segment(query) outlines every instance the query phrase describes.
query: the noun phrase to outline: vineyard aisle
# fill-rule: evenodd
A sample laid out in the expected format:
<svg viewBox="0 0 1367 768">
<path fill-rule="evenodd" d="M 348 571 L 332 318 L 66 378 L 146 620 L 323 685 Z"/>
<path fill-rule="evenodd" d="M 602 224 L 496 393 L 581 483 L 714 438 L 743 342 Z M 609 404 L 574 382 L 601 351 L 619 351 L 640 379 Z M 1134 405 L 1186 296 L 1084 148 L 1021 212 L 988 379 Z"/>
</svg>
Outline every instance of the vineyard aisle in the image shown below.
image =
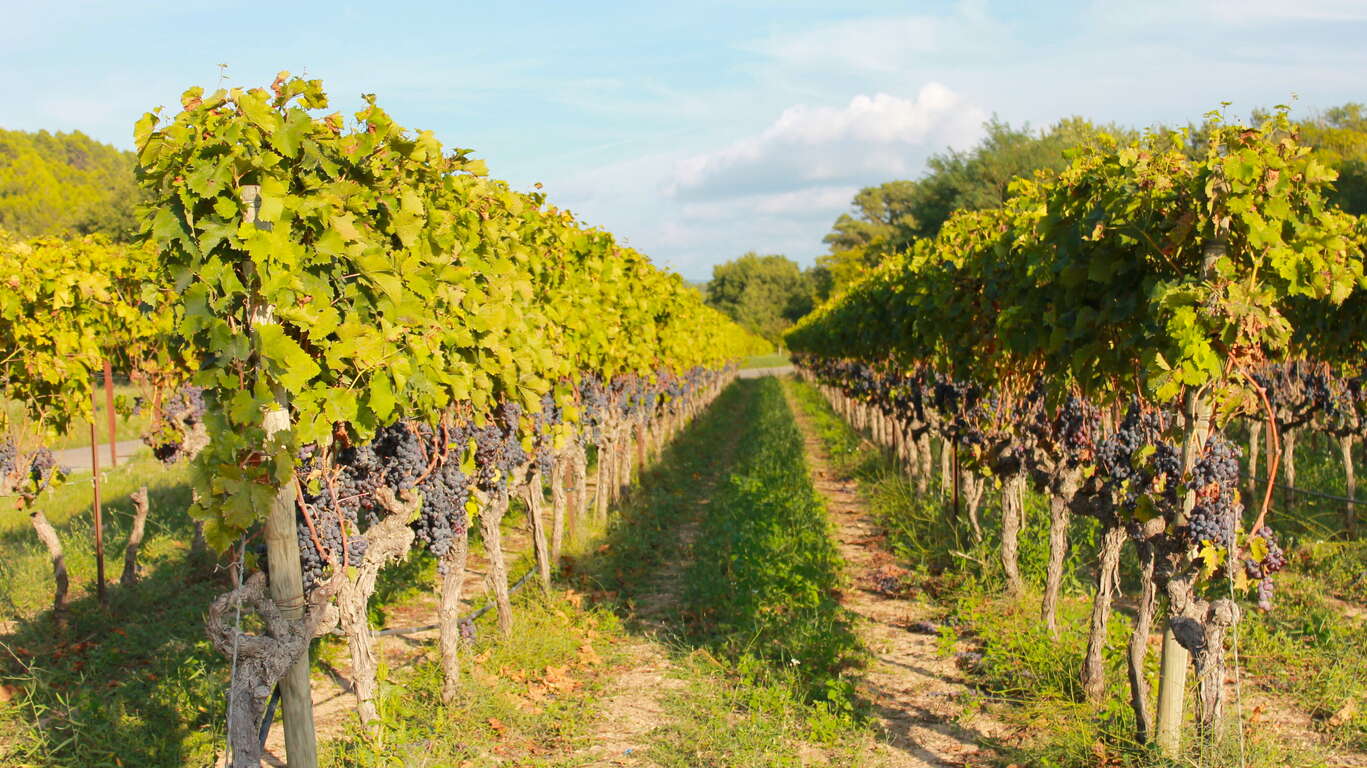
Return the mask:
<svg viewBox="0 0 1367 768">
<path fill-rule="evenodd" d="M 884 548 L 878 526 L 869 513 L 855 479 L 842 477 L 833 467 L 831 458 L 803 405 L 794 398 L 790 387 L 783 388 L 802 435 L 814 484 L 825 499 L 852 585 L 840 595 L 843 606 L 860 617 L 857 633 L 872 655 L 858 691 L 873 707 L 886 734 L 884 747 L 898 766 L 962 766 L 969 757 L 989 749 L 986 745 L 1006 734 L 1009 728 L 981 711 L 967 718 L 963 702 L 973 696 L 953 659 L 938 652 L 938 636 L 908 630 L 912 625 L 932 619 L 932 607 L 918 601 L 889 597 L 869 588 L 881 571 L 893 566 L 895 560 Z"/>
</svg>

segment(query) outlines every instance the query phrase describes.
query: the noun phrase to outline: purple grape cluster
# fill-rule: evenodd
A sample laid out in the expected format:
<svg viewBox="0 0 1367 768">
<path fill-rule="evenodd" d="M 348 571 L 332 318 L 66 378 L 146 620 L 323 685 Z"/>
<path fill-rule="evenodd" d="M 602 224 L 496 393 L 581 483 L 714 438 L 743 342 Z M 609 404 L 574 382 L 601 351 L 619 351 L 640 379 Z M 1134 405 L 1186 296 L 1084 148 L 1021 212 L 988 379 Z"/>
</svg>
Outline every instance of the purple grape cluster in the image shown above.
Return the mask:
<svg viewBox="0 0 1367 768">
<path fill-rule="evenodd" d="M 27 468 L 22 467 L 17 447 L 13 442 L 6 441 L 0 444 L 0 486 L 7 482 L 20 483 L 31 483 L 30 488 L 40 490 L 52 480 L 58 469 L 55 455 L 46 447 L 39 448 L 29 459 Z"/>
<path fill-rule="evenodd" d="M 1239 453 L 1237 448 L 1217 432 L 1208 438 L 1203 454 L 1194 465 L 1186 488 L 1196 494 L 1196 503 L 1188 517 L 1187 534 L 1192 542 L 1206 541 L 1222 546 L 1229 546 L 1234 529 L 1243 512 L 1238 493 L 1239 477 Z"/>
<path fill-rule="evenodd" d="M 1147 494 L 1166 510 L 1174 509 L 1177 503 L 1177 479 L 1181 473 L 1180 458 L 1175 448 L 1163 437 L 1162 424 L 1157 411 L 1144 408 L 1138 400 L 1130 403 L 1117 429 L 1098 444 L 1095 454 L 1097 468 L 1114 505 L 1124 508 L 1133 507 L 1141 497 Z M 1153 451 L 1145 450 L 1152 445 Z"/>
</svg>

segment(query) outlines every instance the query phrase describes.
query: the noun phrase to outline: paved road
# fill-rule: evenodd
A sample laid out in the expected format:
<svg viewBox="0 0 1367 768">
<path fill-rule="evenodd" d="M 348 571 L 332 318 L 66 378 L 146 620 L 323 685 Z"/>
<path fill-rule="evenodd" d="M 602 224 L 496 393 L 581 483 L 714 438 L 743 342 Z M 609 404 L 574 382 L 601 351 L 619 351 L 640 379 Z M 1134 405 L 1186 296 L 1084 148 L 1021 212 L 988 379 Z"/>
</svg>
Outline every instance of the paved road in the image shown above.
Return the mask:
<svg viewBox="0 0 1367 768">
<path fill-rule="evenodd" d="M 66 467 L 71 470 L 88 471 L 92 468 L 90 447 L 88 446 L 54 451 L 58 466 Z M 116 453 L 121 461 L 131 456 L 136 452 L 150 450 L 139 440 L 126 440 L 116 443 Z M 99 447 L 99 457 L 101 469 L 109 469 L 109 448 L 107 443 L 102 443 Z"/>
<path fill-rule="evenodd" d="M 794 369 L 792 365 L 774 367 L 745 369 L 738 372 L 739 378 L 747 379 L 752 378 L 759 378 L 767 376 L 779 376 L 792 373 Z"/>
</svg>

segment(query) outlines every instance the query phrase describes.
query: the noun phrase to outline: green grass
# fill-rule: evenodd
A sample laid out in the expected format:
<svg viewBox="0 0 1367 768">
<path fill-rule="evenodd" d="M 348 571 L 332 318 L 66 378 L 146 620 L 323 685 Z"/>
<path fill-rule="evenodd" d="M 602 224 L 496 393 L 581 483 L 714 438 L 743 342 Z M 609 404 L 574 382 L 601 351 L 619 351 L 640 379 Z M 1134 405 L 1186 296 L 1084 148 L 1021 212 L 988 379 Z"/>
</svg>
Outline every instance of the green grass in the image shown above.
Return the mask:
<svg viewBox="0 0 1367 768">
<path fill-rule="evenodd" d="M 604 608 L 582 607 L 557 589 L 546 595 L 525 591 L 515 597 L 516 632 L 506 640 L 499 637 L 492 611 L 478 622 L 476 643 L 462 655 L 463 692 L 449 706 L 441 703 L 442 675 L 435 650 L 424 646 L 415 665 L 403 670 L 381 670 L 380 710 L 382 719 L 379 739 L 374 739 L 354 723 L 343 737 L 322 745 L 322 766 L 461 765 L 489 765 L 507 761 L 530 766 L 583 764 L 565 756 L 588 745 L 588 736 L 601 707 L 602 691 L 622 658 L 617 648 L 625 636 L 616 617 Z"/>
<path fill-rule="evenodd" d="M 746 359 L 740 365 L 741 369 L 746 369 L 779 367 L 788 365 L 792 362 L 786 353 L 773 353 L 769 354 L 753 356 Z"/>
<path fill-rule="evenodd" d="M 130 402 L 142 394 L 140 389 L 130 384 L 116 384 L 114 388 L 116 400 L 116 442 L 140 438 L 150 419 L 150 412 L 144 408 L 136 415 L 119 415 L 119 399 Z M 49 447 L 55 450 L 90 446 L 89 423 L 76 423 L 66 434 L 60 435 L 50 443 Z M 102 446 L 109 440 L 103 384 L 96 386 L 95 409 L 96 438 Z M 3 406 L 12 419 L 24 419 L 23 408 L 17 403 L 9 401 Z M 102 461 L 108 454 L 101 454 Z"/>
<path fill-rule="evenodd" d="M 682 608 L 668 627 L 686 689 L 668 700 L 671 722 L 656 732 L 650 757 L 666 766 L 726 766 L 857 765 L 873 740 L 867 728 L 851 710 L 850 686 L 843 673 L 858 654 L 848 623 L 829 591 L 839 582 L 839 564 L 824 511 L 809 481 L 792 417 L 775 379 L 735 381 L 673 445 L 616 512 L 604 546 L 582 565 L 580 584 L 616 605 L 627 617 L 658 588 L 661 571 L 680 559 L 694 564 L 680 575 Z M 696 544 L 687 547 L 685 530 L 692 530 Z"/>
<path fill-rule="evenodd" d="M 56 630 L 47 611 L 51 604 L 52 572 L 46 554 L 22 513 L 8 508 L 0 515 L 0 614 L 12 628 L 0 632 L 0 681 L 17 695 L 6 705 L 0 705 L 0 764 L 19 766 L 167 766 L 207 762 L 219 738 L 224 684 L 223 661 L 205 640 L 201 616 L 213 596 L 224 588 L 224 574 L 186 558 L 193 525 L 184 512 L 190 501 L 183 468 L 166 469 L 148 456 L 108 472 L 105 483 L 106 557 L 110 604 L 106 610 L 94 598 L 95 569 L 89 482 L 74 481 L 41 496 L 37 503 L 57 528 L 63 542 L 72 585 L 68 629 Z M 127 495 L 144 483 L 150 489 L 151 509 L 140 559 L 145 577 L 128 590 L 117 586 L 132 508 Z"/>
<path fill-rule="evenodd" d="M 1004 764 L 1065 767 L 1096 766 L 1239 766 L 1236 732 L 1231 728 L 1201 754 L 1193 753 L 1176 763 L 1167 763 L 1133 743 L 1133 716 L 1129 707 L 1124 653 L 1131 623 L 1125 603 L 1113 615 L 1106 655 L 1107 695 L 1100 708 L 1084 703 L 1078 674 L 1085 649 L 1096 525 L 1088 520 L 1074 520 L 1060 616 L 1061 639 L 1050 640 L 1039 625 L 1039 595 L 1047 553 L 1047 508 L 1042 497 L 1027 495 L 1027 523 L 1021 537 L 1021 564 L 1031 590 L 1022 602 L 1001 599 L 1002 580 L 997 552 L 1000 514 L 991 493 L 982 511 L 986 540 L 976 548 L 969 544 L 963 522 L 947 518 L 935 488 L 922 497 L 883 454 L 846 425 L 812 386 L 791 380 L 786 385 L 815 425 L 839 472 L 857 479 L 872 512 L 885 529 L 892 549 L 912 571 L 907 590 L 932 602 L 949 628 L 944 651 L 973 650 L 983 655 L 971 679 L 1006 721 L 1018 725 L 1026 737 L 1018 744 L 1000 745 Z M 1279 692 L 1313 719 L 1333 742 L 1362 749 L 1363 716 L 1359 714 L 1335 726 L 1328 720 L 1349 701 L 1367 702 L 1367 664 L 1360 648 L 1365 626 L 1326 599 L 1326 594 L 1361 605 L 1365 558 L 1362 544 L 1323 543 L 1296 548 L 1290 571 L 1279 582 L 1277 609 L 1266 615 L 1251 612 L 1240 627 L 1241 658 L 1249 691 Z M 1251 725 L 1246 728 L 1245 757 L 1247 766 L 1324 765 L 1322 756 L 1304 756 L 1279 736 L 1274 726 Z M 1298 467 L 1324 467 L 1330 461 L 1298 446 Z M 1157 678 L 1157 650 L 1148 658 L 1150 682 Z M 1133 557 L 1127 554 L 1121 572 L 1134 573 Z M 1134 578 L 1128 580 L 1126 594 L 1133 595 Z"/>
<path fill-rule="evenodd" d="M 790 768 L 794 766 L 865 766 L 875 764 L 872 758 L 874 739 L 870 732 L 854 724 L 847 713 L 827 702 L 808 703 L 801 694 L 802 685 L 785 672 L 751 656 L 735 662 L 720 660 L 700 649 L 679 660 L 685 687 L 668 698 L 665 704 L 673 722 L 655 732 L 656 741 L 647 754 L 666 768 L 691 768 L 695 766 L 735 766 L 739 768 Z"/>
<path fill-rule="evenodd" d="M 102 502 L 107 580 L 117 580 L 122 567 L 122 553 L 132 521 L 133 507 L 128 495 L 147 484 L 151 506 L 139 560 L 148 571 L 183 560 L 194 527 L 185 512 L 190 500 L 185 466 L 167 468 L 146 453 L 115 469 L 102 473 Z M 26 512 L 6 503 L 0 511 L 0 619 L 31 618 L 51 604 L 52 572 L 47 553 L 35 536 Z M 41 495 L 35 503 L 57 530 L 64 547 L 73 597 L 78 598 L 94 587 L 96 573 L 92 507 L 93 491 L 88 473 L 81 473 Z"/>
<path fill-rule="evenodd" d="M 752 655 L 776 664 L 792 666 L 809 688 L 809 695 L 848 708 L 851 685 L 841 673 L 857 663 L 861 651 L 851 630 L 851 617 L 837 602 L 843 567 L 822 499 L 810 481 L 801 437 L 777 379 L 767 378 L 738 385 L 753 392 L 747 420 L 740 432 L 741 453 L 720 491 L 706 507 L 685 582 L 684 598 L 692 636 L 731 659 Z"/>
</svg>

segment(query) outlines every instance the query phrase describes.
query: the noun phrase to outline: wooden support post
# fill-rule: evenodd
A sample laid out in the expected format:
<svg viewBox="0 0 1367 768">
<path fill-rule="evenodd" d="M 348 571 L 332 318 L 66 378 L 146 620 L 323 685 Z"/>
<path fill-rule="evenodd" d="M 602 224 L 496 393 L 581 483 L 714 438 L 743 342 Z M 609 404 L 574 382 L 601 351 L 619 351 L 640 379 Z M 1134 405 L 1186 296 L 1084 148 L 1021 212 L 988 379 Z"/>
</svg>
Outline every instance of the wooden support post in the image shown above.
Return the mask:
<svg viewBox="0 0 1367 768">
<path fill-rule="evenodd" d="M 116 418 L 114 408 L 114 394 L 111 362 L 105 358 L 103 365 L 103 372 L 108 431 L 110 463 L 111 468 L 117 467 L 117 438 Z"/>
<path fill-rule="evenodd" d="M 90 425 L 92 468 L 94 539 L 97 573 L 97 593 L 99 602 L 103 606 L 107 606 L 107 598 L 104 568 L 103 531 L 101 502 L 100 473 L 96 424 L 92 413 Z"/>
<path fill-rule="evenodd" d="M 278 490 L 271 504 L 264 528 L 270 579 L 271 598 L 287 621 L 295 622 L 303 620 L 305 608 L 302 573 L 295 518 L 295 484 L 287 481 Z M 317 768 L 318 760 L 309 675 L 310 661 L 307 648 L 280 681 L 287 761 L 290 768 Z M 275 392 L 277 407 L 265 414 L 262 425 L 268 442 L 273 436 L 290 429 L 289 403 L 286 394 L 277 388 Z M 240 188 L 245 223 L 254 223 L 260 203 L 258 186 L 247 185 Z M 273 308 L 258 303 L 250 309 L 250 323 L 253 328 L 274 322 Z"/>
</svg>

